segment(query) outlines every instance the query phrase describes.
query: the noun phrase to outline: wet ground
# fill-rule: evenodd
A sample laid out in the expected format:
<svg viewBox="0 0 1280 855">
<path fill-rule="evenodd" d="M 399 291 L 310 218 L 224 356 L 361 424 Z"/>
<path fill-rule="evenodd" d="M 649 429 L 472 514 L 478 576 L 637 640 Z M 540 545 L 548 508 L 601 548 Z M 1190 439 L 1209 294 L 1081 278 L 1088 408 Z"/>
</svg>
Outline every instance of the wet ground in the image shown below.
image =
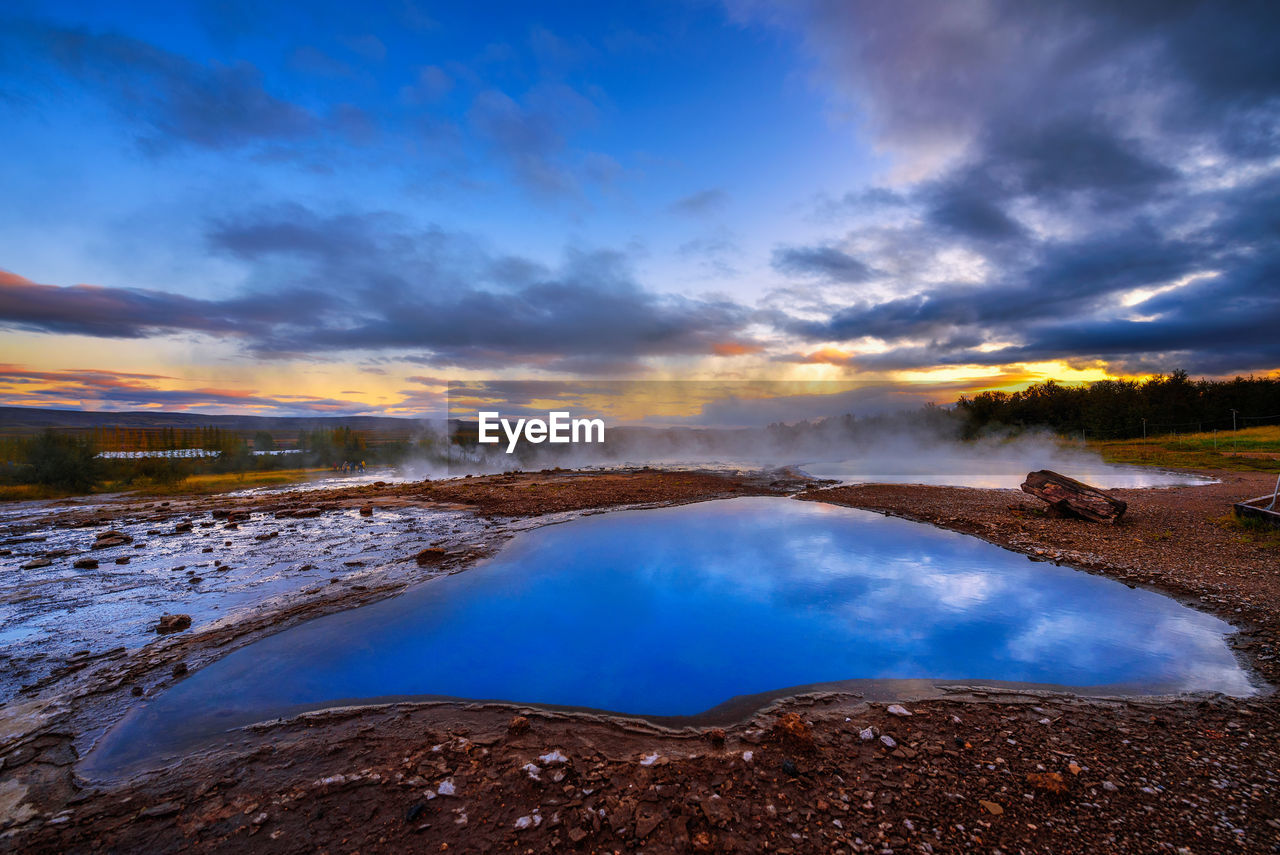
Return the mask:
<svg viewBox="0 0 1280 855">
<path fill-rule="evenodd" d="M 213 631 L 234 638 L 271 625 L 271 614 L 318 614 L 396 593 L 410 584 L 465 567 L 516 533 L 566 514 L 625 504 L 661 503 L 765 489 L 760 483 L 705 473 L 667 473 L 650 471 L 579 476 L 572 473 L 517 474 L 439 482 L 399 482 L 341 477 L 321 489 L 267 489 L 220 495 L 151 500 L 115 495 L 82 500 L 12 504 L 0 508 L 0 705 L 50 695 L 67 679 L 130 660 L 145 646 L 158 641 L 157 626 L 166 613 L 190 618 L 182 637 Z"/>
<path fill-rule="evenodd" d="M 421 549 L 447 541 L 457 543 L 489 526 L 466 512 L 407 508 L 378 510 L 366 517 L 353 508 L 304 519 L 277 519 L 260 511 L 231 524 L 209 512 L 171 516 L 130 514 L 99 525 L 68 528 L 53 526 L 33 528 L 17 519 L 0 526 L 0 548 L 9 553 L 0 558 L 0 703 L 15 697 L 21 687 L 33 685 L 91 656 L 143 646 L 154 639 L 161 614 L 188 614 L 196 630 L 219 621 L 235 621 L 246 612 L 271 607 L 271 602 L 331 585 L 356 586 L 406 573 L 416 580 L 437 571 L 405 562 Z M 131 542 L 95 549 L 98 537 L 109 531 L 121 531 Z"/>
<path fill-rule="evenodd" d="M 531 710 L 515 721 L 512 708 L 444 704 L 324 713 L 238 732 L 220 749 L 188 758 L 177 769 L 97 790 L 71 774 L 86 733 L 130 708 L 133 685 L 148 696 L 170 684 L 169 669 L 202 661 L 327 608 L 348 606 L 399 590 L 394 584 L 320 601 L 329 589 L 221 628 L 169 636 L 96 670 L 88 669 L 0 707 L 0 847 L 29 852 L 149 851 L 473 851 L 836 851 L 1270 852 L 1280 834 L 1280 714 L 1273 694 L 1244 700 L 1209 697 L 1105 702 L 1031 690 L 954 689 L 917 695 L 899 689 L 913 716 L 905 717 L 871 694 L 793 700 L 718 732 L 667 731 L 638 723 Z M 1236 624 L 1233 646 L 1250 672 L 1273 683 L 1280 677 L 1280 564 L 1273 549 L 1219 523 L 1236 495 L 1259 495 L 1258 476 L 1213 472 L 1222 482 L 1207 487 L 1122 491 L 1131 510 L 1118 527 L 1047 517 L 1032 498 L 1008 491 L 892 486 L 846 487 L 807 496 L 914 518 L 962 531 L 1047 561 L 1058 561 L 1173 595 Z M 503 526 L 542 507 L 557 514 L 528 524 L 621 504 L 666 503 L 795 489 L 794 484 L 641 473 L 583 476 L 557 472 L 400 487 L 378 494 L 378 505 L 472 511 Z M 372 493 L 329 491 L 330 513 L 371 501 Z M 200 502 L 174 503 L 174 514 L 193 513 Z"/>
</svg>

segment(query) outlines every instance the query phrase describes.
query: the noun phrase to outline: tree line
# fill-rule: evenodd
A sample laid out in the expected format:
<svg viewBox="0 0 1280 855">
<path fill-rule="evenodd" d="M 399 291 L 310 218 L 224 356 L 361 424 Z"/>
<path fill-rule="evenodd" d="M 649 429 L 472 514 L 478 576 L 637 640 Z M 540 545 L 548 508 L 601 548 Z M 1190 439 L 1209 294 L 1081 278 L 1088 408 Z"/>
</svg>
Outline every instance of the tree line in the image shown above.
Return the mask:
<svg viewBox="0 0 1280 855">
<path fill-rule="evenodd" d="M 1060 434 L 1077 435 L 1083 431 L 1087 437 L 1100 439 L 1127 438 L 1237 429 L 1268 424 L 1280 424 L 1280 377 L 1236 377 L 1229 380 L 1191 379 L 1185 371 L 1177 370 L 1168 375 L 1159 375 L 1146 380 L 1101 380 L 1077 387 L 1048 381 L 1014 392 L 986 392 L 960 398 L 954 411 L 963 419 L 963 435 L 970 438 L 992 428 L 1046 427 Z"/>
<path fill-rule="evenodd" d="M 116 490 L 148 484 L 175 484 L 195 474 L 223 474 L 298 468 L 334 468 L 344 463 L 373 465 L 399 462 L 422 450 L 422 440 L 378 437 L 343 426 L 303 432 L 296 437 L 297 445 L 284 446 L 297 452 L 286 454 L 254 454 L 281 450 L 274 434 L 261 430 L 250 436 L 216 427 L 190 429 L 158 428 L 97 428 L 87 431 L 60 431 L 48 428 L 37 435 L 0 438 L 0 483 L 37 485 L 57 491 L 85 493 L 106 484 Z M 211 453 L 206 457 L 164 457 L 165 452 L 196 448 Z M 101 457 L 101 452 L 142 452 L 156 455 L 130 458 Z"/>
</svg>

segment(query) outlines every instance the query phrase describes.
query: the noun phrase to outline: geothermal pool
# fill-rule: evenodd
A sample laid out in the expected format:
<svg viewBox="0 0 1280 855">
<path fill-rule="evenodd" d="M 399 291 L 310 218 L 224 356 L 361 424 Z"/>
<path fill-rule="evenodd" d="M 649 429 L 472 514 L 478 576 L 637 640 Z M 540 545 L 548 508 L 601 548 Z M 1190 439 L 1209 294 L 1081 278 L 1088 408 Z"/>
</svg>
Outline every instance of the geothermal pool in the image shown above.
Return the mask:
<svg viewBox="0 0 1280 855">
<path fill-rule="evenodd" d="M 85 762 L 88 773 L 116 771 L 217 740 L 229 728 L 300 711 L 359 700 L 422 696 L 489 699 L 598 709 L 650 716 L 695 716 L 734 698 L 823 682 L 875 678 L 983 679 L 1085 687 L 1101 692 L 1154 693 L 1209 690 L 1247 696 L 1255 691 L 1224 642 L 1230 625 L 1158 594 L 1026 557 L 967 536 L 853 509 L 783 498 L 741 498 L 669 508 L 595 515 L 521 534 L 497 556 L 471 570 L 426 582 L 393 599 L 313 620 L 240 649 L 196 673 L 135 711 L 103 739 Z"/>
</svg>

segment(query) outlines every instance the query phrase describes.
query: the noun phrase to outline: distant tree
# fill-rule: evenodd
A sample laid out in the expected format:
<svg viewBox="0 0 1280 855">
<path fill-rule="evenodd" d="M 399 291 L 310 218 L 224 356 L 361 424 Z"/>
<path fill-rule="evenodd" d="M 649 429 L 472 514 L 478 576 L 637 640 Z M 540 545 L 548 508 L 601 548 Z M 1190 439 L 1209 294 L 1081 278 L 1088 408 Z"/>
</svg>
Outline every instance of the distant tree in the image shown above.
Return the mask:
<svg viewBox="0 0 1280 855">
<path fill-rule="evenodd" d="M 274 450 L 276 446 L 274 438 L 271 433 L 265 430 L 261 430 L 256 432 L 253 438 L 253 446 L 255 451 L 265 451 Z"/>
<path fill-rule="evenodd" d="M 1049 381 L 1013 393 L 984 392 L 971 397 L 960 397 L 956 409 L 965 421 L 965 434 L 972 437 L 985 427 L 1047 427 L 1062 433 L 1075 434 L 1082 430 L 1094 438 L 1120 438 L 1232 428 L 1232 410 L 1238 411 L 1237 427 L 1280 422 L 1280 377 L 1237 377 L 1228 381 L 1192 380 L 1185 371 L 1176 370 L 1167 375 L 1157 375 L 1145 381 L 1103 380 L 1081 387 L 1069 387 Z"/>
<path fill-rule="evenodd" d="M 29 441 L 25 462 L 27 476 L 25 480 L 57 489 L 79 492 L 89 492 L 98 480 L 99 466 L 91 444 L 88 440 L 59 434 L 50 429 Z"/>
</svg>

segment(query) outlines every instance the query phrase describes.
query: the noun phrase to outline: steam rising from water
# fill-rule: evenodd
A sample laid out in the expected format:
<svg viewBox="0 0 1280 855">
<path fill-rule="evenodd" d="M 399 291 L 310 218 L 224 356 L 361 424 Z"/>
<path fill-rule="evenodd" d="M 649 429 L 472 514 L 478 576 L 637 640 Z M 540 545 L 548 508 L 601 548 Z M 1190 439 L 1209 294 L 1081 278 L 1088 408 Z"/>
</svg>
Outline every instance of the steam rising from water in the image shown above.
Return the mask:
<svg viewBox="0 0 1280 855">
<path fill-rule="evenodd" d="M 448 475 L 554 468 L 635 467 L 739 469 L 748 470 L 791 468 L 811 476 L 846 483 L 885 482 L 1016 489 L 1030 470 L 1051 469 L 1102 488 L 1167 486 L 1210 483 L 1212 479 L 1149 468 L 1106 464 L 1098 453 L 1066 441 L 1046 431 L 1003 432 L 962 440 L 958 424 L 946 410 L 930 409 L 859 419 L 848 416 L 790 425 L 777 424 L 764 428 L 723 429 L 611 427 L 603 445 L 556 446 L 521 444 L 512 455 L 497 448 L 456 442 L 466 429 L 455 428 L 445 455 Z M 416 471 L 438 473 L 438 462 L 424 462 Z"/>
</svg>

